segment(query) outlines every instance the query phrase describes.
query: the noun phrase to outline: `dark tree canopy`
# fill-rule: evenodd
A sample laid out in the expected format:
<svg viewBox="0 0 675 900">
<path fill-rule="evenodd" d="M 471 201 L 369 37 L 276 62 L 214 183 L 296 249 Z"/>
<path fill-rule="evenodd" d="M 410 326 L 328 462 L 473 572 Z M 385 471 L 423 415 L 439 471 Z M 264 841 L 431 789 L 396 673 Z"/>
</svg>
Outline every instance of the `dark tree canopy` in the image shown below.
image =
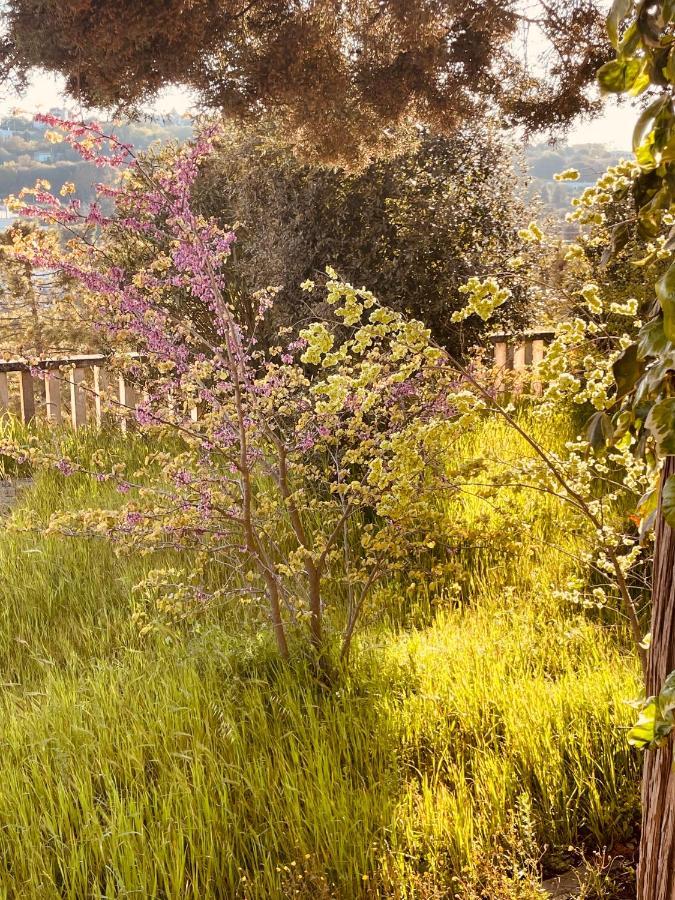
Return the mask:
<svg viewBox="0 0 675 900">
<path fill-rule="evenodd" d="M 566 0 L 550 5 L 542 0 L 317 0 L 115 0 L 5 0 L 3 14 L 2 62 L 7 76 L 20 84 L 35 67 L 66 76 L 68 92 L 88 105 L 132 109 L 166 85 L 181 84 L 195 89 L 205 105 L 238 117 L 257 117 L 272 108 L 282 113 L 295 142 L 326 159 L 353 159 L 375 148 L 385 128 L 411 117 L 445 133 L 480 114 L 497 111 L 505 123 L 539 128 L 562 126 L 579 112 L 590 112 L 595 102 L 586 94 L 597 67 L 609 58 L 599 0 Z M 545 35 L 549 46 L 544 65 L 528 69 L 517 37 L 530 25 Z"/>
<path fill-rule="evenodd" d="M 333 317 L 321 290 L 308 293 L 299 288 L 307 278 L 320 282 L 328 264 L 352 284 L 368 286 L 384 304 L 427 323 L 436 340 L 461 356 L 496 326 L 494 321 L 486 323 L 475 315 L 459 323 L 451 321 L 453 313 L 466 305 L 466 296 L 458 290 L 470 277 L 510 271 L 524 244 L 518 233 L 534 213 L 521 199 L 522 187 L 514 171 L 514 159 L 507 144 L 487 131 L 476 135 L 464 128 L 448 138 L 427 132 L 397 137 L 405 149 L 393 158 L 375 160 L 357 172 L 301 162 L 290 147 L 276 139 L 273 122 L 253 128 L 229 127 L 215 156 L 205 163 L 195 187 L 196 208 L 226 225 L 236 224 L 237 240 L 228 269 L 227 293 L 241 321 L 253 329 L 260 291 L 272 286 L 278 293 L 264 333 L 257 328 L 257 338 L 263 345 L 278 344 L 280 328 Z M 497 327 L 518 328 L 527 322 L 532 302 L 525 280 L 516 275 L 508 280 L 513 295 L 498 312 Z M 212 326 L 212 313 L 189 296 L 178 294 L 173 300 L 205 335 Z M 121 243 L 115 251 L 121 265 L 132 270 L 138 266 L 137 246 Z M 162 166 L 172 151 L 169 146 L 145 156 L 145 164 Z"/>
</svg>

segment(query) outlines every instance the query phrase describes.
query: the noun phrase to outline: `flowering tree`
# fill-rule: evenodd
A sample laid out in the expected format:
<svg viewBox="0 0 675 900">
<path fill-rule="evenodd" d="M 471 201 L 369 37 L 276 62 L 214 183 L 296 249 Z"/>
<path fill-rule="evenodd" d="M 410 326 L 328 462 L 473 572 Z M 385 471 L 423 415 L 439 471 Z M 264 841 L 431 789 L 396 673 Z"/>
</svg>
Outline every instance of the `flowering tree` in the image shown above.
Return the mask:
<svg viewBox="0 0 675 900">
<path fill-rule="evenodd" d="M 15 200 L 20 215 L 61 227 L 70 238 L 62 249 L 53 242 L 16 244 L 16 258 L 59 273 L 85 287 L 102 329 L 117 348 L 113 361 L 143 396 L 135 412 L 138 427 L 158 437 L 167 432 L 177 442 L 170 453 L 159 448 L 133 476 L 117 468 L 84 467 L 69 459 L 41 455 L 65 474 L 87 471 L 93 478 L 114 479 L 128 498 L 118 510 L 92 510 L 53 517 L 51 532 L 107 537 L 126 551 L 195 550 L 221 567 L 220 587 L 208 598 L 197 578 L 177 583 L 175 571 L 155 571 L 143 586 L 145 592 L 172 596 L 171 610 L 178 615 L 195 605 L 227 596 L 263 601 L 281 654 L 288 655 L 288 627 L 308 625 L 313 647 L 322 653 L 327 592 L 345 609 L 341 656 L 347 657 L 354 629 L 368 594 L 378 579 L 433 549 L 439 510 L 432 484 L 448 484 L 438 451 L 485 405 L 461 384 L 422 324 L 380 306 L 371 292 L 346 285 L 329 269 L 325 287 L 334 322 L 314 322 L 296 335 L 281 335 L 277 347 L 259 351 L 255 333 L 273 300 L 263 293 L 252 328 L 239 323 L 225 297 L 226 268 L 236 234 L 193 212 L 191 188 L 219 133 L 212 127 L 173 157 L 170 167 L 151 171 L 127 146 L 95 125 L 68 123 L 46 115 L 41 121 L 61 130 L 86 160 L 121 171 L 119 185 L 98 185 L 99 201 L 84 211 L 66 184 L 59 197 L 42 185 Z M 211 312 L 216 339 L 210 342 L 174 304 L 176 291 L 192 297 Z M 107 254 L 108 242 L 121 237 L 155 250 L 144 254 L 145 264 L 127 269 Z M 104 213 L 104 202 L 115 201 L 115 216 Z M 303 290 L 318 289 L 308 281 Z"/>
<path fill-rule="evenodd" d="M 28 358 L 66 352 L 77 353 L 96 348 L 96 337 L 88 325 L 89 311 L 81 291 L 70 292 L 68 283 L 53 271 L 36 271 L 28 260 L 16 257 L 15 248 L 30 245 L 34 247 L 58 244 L 59 236 L 55 230 L 38 228 L 32 223 L 17 221 L 0 236 L 0 351 L 4 358 L 21 355 Z"/>
</svg>

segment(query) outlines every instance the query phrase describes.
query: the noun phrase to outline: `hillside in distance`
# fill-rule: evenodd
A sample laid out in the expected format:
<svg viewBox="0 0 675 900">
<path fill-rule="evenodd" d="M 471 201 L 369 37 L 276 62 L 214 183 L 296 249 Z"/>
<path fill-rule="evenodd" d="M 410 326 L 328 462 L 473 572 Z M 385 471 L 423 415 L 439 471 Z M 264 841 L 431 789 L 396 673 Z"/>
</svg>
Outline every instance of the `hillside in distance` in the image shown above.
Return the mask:
<svg viewBox="0 0 675 900">
<path fill-rule="evenodd" d="M 74 182 L 78 196 L 86 206 L 91 200 L 93 195 L 92 185 L 102 179 L 102 172 L 91 164 L 85 162 L 66 142 L 53 144 L 44 136 L 49 129 L 29 117 L 17 114 L 0 118 L 0 203 L 11 195 L 17 195 L 22 188 L 33 186 L 37 179 L 46 179 L 56 190 L 66 182 Z M 142 121 L 111 127 L 119 138 L 134 145 L 139 150 L 145 150 L 157 141 L 184 140 L 192 134 L 192 125 L 190 120 L 175 115 L 163 121 Z M 53 109 L 49 112 L 59 117 L 68 118 L 67 112 L 62 109 Z"/>
<path fill-rule="evenodd" d="M 552 146 L 546 142 L 524 147 L 525 174 L 528 180 L 527 195 L 540 198 L 543 213 L 549 220 L 549 230 L 553 227 L 562 237 L 572 237 L 577 227 L 565 221 L 566 214 L 571 211 L 571 201 L 588 187 L 594 184 L 607 168 L 632 155 L 631 151 L 608 149 L 605 145 L 596 143 Z M 577 181 L 554 181 L 554 175 L 568 169 L 577 169 L 581 175 Z"/>
</svg>

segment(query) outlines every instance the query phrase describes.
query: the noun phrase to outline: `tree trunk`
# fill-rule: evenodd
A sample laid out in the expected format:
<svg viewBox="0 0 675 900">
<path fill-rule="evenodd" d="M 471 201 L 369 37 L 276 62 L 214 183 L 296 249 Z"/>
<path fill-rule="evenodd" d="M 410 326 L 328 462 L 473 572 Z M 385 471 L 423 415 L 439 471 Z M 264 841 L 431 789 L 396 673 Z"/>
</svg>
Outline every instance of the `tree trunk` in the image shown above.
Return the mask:
<svg viewBox="0 0 675 900">
<path fill-rule="evenodd" d="M 675 900 L 675 772 L 673 768 L 673 735 L 663 748 L 645 753 L 642 789 L 642 829 L 638 875 L 638 900 Z M 675 669 L 675 533 L 664 521 L 659 510 L 656 528 L 651 634 L 652 640 L 648 661 L 647 696 L 658 695 L 668 674 Z M 669 456 L 664 463 L 662 486 L 670 475 L 675 474 L 675 457 Z"/>
</svg>

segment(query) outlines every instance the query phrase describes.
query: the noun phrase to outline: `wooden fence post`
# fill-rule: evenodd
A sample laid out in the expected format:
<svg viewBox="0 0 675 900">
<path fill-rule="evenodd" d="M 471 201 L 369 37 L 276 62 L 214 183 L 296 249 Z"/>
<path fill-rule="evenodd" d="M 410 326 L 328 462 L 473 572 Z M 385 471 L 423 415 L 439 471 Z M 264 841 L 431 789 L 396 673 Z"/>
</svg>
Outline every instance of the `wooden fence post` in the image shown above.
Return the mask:
<svg viewBox="0 0 675 900">
<path fill-rule="evenodd" d="M 521 341 L 516 346 L 514 349 L 513 368 L 516 372 L 525 369 L 525 343 Z"/>
<path fill-rule="evenodd" d="M 505 369 L 507 364 L 507 345 L 506 340 L 500 339 L 495 342 L 494 347 L 494 362 L 495 366 L 501 369 Z"/>
<path fill-rule="evenodd" d="M 541 339 L 536 339 L 532 341 L 532 367 L 535 369 L 540 364 L 544 357 L 545 353 L 545 342 Z M 540 380 L 534 380 L 532 386 L 533 393 L 537 395 L 541 395 L 543 391 L 543 386 Z"/>
<path fill-rule="evenodd" d="M 35 417 L 35 407 L 34 386 L 33 377 L 30 371 L 20 371 L 20 399 L 21 419 L 26 424 L 30 423 Z"/>
<path fill-rule="evenodd" d="M 104 415 L 103 406 L 103 393 L 109 388 L 109 379 L 106 370 L 98 365 L 93 366 L 93 385 L 94 395 L 96 424 L 98 428 L 102 428 Z"/>
<path fill-rule="evenodd" d="M 54 371 L 48 370 L 45 374 L 45 404 L 47 420 L 57 424 L 61 424 L 62 420 L 61 385 L 61 374 L 59 370 Z"/>
<path fill-rule="evenodd" d="M 535 339 L 532 343 L 532 365 L 534 366 L 539 364 L 543 360 L 545 352 L 545 342 L 541 339 Z"/>
<path fill-rule="evenodd" d="M 76 429 L 85 425 L 87 420 L 86 397 L 83 382 L 85 378 L 85 369 L 80 367 L 76 367 L 72 369 L 70 384 L 71 410 L 72 425 Z"/>
<path fill-rule="evenodd" d="M 0 372 L 0 415 L 7 413 L 9 410 L 9 390 L 8 377 L 5 372 Z"/>
<path fill-rule="evenodd" d="M 119 401 L 122 408 L 121 428 L 123 432 L 126 432 L 128 427 L 129 411 L 134 411 L 136 406 L 135 395 L 135 391 L 133 385 L 126 381 L 123 375 L 119 375 Z"/>
</svg>

